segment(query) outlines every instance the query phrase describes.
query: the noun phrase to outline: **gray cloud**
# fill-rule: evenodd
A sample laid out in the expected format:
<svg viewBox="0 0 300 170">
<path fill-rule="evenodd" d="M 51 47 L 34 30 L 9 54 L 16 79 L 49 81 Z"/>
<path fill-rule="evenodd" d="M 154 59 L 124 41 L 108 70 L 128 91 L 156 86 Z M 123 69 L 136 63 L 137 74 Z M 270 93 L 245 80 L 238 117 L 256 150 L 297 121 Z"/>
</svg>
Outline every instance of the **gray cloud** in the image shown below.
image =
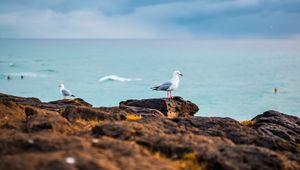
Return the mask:
<svg viewBox="0 0 300 170">
<path fill-rule="evenodd" d="M 294 0 L 226 0 L 201 0 L 173 1 L 169 0 L 159 1 L 158 0 L 145 2 L 141 1 L 125 0 L 104 1 L 88 0 L 90 1 L 68 0 L 54 0 L 50 1 L 42 0 L 23 0 L 13 1 L 4 0 L 0 2 L 0 37 L 27 38 L 210 38 L 226 38 L 235 37 L 239 38 L 248 37 L 299 37 L 300 27 L 300 23 L 296 21 L 300 19 L 300 1 Z"/>
</svg>

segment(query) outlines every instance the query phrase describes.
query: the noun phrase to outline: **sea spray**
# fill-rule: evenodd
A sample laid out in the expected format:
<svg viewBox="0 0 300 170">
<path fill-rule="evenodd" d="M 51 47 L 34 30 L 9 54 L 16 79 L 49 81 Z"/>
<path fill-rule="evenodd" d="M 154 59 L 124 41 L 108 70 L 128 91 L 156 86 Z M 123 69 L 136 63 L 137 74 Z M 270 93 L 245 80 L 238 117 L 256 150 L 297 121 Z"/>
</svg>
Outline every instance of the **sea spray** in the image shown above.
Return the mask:
<svg viewBox="0 0 300 170">
<path fill-rule="evenodd" d="M 107 75 L 109 76 L 105 76 L 101 78 L 98 80 L 99 82 L 110 81 L 118 81 L 122 82 L 131 81 L 138 81 L 143 79 L 137 78 L 128 78 L 122 77 L 115 75 Z"/>
</svg>

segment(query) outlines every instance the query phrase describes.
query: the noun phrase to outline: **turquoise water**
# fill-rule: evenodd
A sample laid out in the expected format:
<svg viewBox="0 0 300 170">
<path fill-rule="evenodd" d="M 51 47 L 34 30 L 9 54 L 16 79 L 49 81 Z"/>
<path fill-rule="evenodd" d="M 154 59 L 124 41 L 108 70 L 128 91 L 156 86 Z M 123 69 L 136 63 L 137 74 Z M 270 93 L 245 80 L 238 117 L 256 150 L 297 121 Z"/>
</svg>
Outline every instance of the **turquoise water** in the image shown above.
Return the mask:
<svg viewBox="0 0 300 170">
<path fill-rule="evenodd" d="M 249 119 L 258 114 L 270 109 L 278 110 L 293 115 L 300 116 L 300 40 L 226 40 L 222 41 L 216 40 L 9 40 L 1 39 L 0 44 L 0 91 L 18 96 L 37 97 L 45 101 L 56 100 L 62 97 L 58 90 L 58 85 L 62 83 L 77 96 L 91 103 L 95 106 L 111 106 L 118 105 L 119 101 L 130 99 L 136 99 L 160 97 L 166 97 L 166 92 L 151 91 L 150 87 L 157 85 L 171 78 L 173 70 L 179 70 L 185 75 L 181 79 L 179 89 L 173 93 L 196 103 L 201 108 L 197 115 L 231 117 L 240 120 Z M 121 81 L 109 81 L 104 77 L 112 75 L 119 76 Z M 279 89 L 279 93 L 275 95 L 272 91 L 275 87 Z M 10 80 L 5 79 L 7 75 L 11 76 Z M 25 75 L 24 80 L 19 77 Z"/>
</svg>

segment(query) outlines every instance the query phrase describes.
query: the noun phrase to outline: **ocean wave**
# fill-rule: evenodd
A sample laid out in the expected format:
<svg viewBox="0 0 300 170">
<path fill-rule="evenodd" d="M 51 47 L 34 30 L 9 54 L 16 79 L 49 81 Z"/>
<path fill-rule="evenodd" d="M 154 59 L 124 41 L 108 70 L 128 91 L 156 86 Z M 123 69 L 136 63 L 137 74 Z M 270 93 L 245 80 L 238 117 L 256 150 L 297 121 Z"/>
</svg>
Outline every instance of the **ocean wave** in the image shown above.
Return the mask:
<svg viewBox="0 0 300 170">
<path fill-rule="evenodd" d="M 17 66 L 16 63 L 9 63 L 9 67 L 16 67 Z"/>
<path fill-rule="evenodd" d="M 134 81 L 143 80 L 139 78 L 128 78 L 122 77 L 115 75 L 107 75 L 109 76 L 105 76 L 101 78 L 98 80 L 99 82 L 108 81 L 118 81 L 123 82 L 130 81 Z"/>
<path fill-rule="evenodd" d="M 35 59 L 34 62 L 42 62 L 44 60 L 40 59 Z"/>
<path fill-rule="evenodd" d="M 16 77 L 24 76 L 25 77 L 34 77 L 32 78 L 41 77 L 47 77 L 49 76 L 45 74 L 41 74 L 32 72 L 18 72 L 16 73 L 6 73 L 2 74 L 5 76 Z"/>
<path fill-rule="evenodd" d="M 46 69 L 44 70 L 40 70 L 44 72 L 48 72 L 53 73 L 57 71 L 53 69 Z"/>
</svg>

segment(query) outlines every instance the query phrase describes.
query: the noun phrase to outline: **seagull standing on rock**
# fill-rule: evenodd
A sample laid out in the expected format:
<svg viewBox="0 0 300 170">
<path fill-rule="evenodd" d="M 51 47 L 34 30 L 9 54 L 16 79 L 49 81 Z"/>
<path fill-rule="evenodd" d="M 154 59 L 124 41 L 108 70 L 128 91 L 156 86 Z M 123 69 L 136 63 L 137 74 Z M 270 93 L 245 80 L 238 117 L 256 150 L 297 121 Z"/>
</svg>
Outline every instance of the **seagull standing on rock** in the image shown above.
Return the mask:
<svg viewBox="0 0 300 170">
<path fill-rule="evenodd" d="M 179 84 L 180 81 L 179 76 L 183 76 L 180 71 L 174 71 L 173 73 L 173 77 L 168 81 L 158 86 L 150 88 L 153 90 L 162 91 L 167 91 L 167 98 L 173 98 L 172 93 L 172 91 L 176 90 L 178 88 Z"/>
<path fill-rule="evenodd" d="M 64 87 L 64 84 L 61 84 L 58 86 L 61 93 L 64 97 L 65 100 L 67 97 L 74 97 L 76 96 L 72 94 L 69 90 Z"/>
</svg>

